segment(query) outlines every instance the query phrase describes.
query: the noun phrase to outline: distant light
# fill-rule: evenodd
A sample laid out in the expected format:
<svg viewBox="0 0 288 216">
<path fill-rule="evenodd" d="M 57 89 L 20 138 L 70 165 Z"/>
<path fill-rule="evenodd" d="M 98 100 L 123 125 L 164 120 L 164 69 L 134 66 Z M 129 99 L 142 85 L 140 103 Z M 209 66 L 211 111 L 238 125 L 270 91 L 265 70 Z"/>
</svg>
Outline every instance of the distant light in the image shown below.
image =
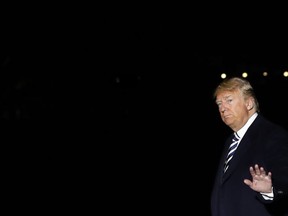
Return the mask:
<svg viewBox="0 0 288 216">
<path fill-rule="evenodd" d="M 265 77 L 268 76 L 268 72 L 263 72 L 263 76 Z"/>
<path fill-rule="evenodd" d="M 248 77 L 248 73 L 247 72 L 243 72 L 242 75 L 243 78 L 247 78 Z"/>
<path fill-rule="evenodd" d="M 224 73 L 222 73 L 221 76 L 222 79 L 224 79 L 228 76 Z"/>
<path fill-rule="evenodd" d="M 284 77 L 288 77 L 288 71 L 284 71 L 283 75 Z"/>
</svg>

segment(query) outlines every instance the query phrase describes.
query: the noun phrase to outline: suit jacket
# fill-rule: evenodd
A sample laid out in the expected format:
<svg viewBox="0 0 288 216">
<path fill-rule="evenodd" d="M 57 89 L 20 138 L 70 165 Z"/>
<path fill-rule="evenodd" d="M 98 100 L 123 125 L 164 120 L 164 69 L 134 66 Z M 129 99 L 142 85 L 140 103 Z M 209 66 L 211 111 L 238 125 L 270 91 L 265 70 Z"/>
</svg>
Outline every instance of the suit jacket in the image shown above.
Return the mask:
<svg viewBox="0 0 288 216">
<path fill-rule="evenodd" d="M 228 169 L 224 175 L 223 171 L 224 163 L 230 143 L 233 134 L 228 138 L 224 147 L 223 155 L 221 157 L 211 196 L 211 216 L 268 216 L 273 215 L 288 216 L 288 132 L 283 128 L 269 121 L 259 114 L 255 120 L 250 126 L 243 137 L 231 161 Z M 248 168 L 257 164 L 264 167 L 266 171 L 272 171 L 272 180 L 275 197 L 273 201 L 268 201 L 264 200 L 260 193 L 254 191 L 244 184 L 244 178 L 252 179 Z"/>
</svg>

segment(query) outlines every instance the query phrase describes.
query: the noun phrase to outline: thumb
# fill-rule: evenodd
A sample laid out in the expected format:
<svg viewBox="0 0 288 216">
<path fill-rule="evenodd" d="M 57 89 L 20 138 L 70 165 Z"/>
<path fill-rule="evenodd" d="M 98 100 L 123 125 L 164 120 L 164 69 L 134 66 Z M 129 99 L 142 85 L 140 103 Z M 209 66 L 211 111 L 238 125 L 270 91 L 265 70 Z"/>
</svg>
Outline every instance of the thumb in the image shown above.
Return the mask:
<svg viewBox="0 0 288 216">
<path fill-rule="evenodd" d="M 247 179 L 244 179 L 244 183 L 250 187 L 252 186 L 252 184 L 251 180 Z"/>
</svg>

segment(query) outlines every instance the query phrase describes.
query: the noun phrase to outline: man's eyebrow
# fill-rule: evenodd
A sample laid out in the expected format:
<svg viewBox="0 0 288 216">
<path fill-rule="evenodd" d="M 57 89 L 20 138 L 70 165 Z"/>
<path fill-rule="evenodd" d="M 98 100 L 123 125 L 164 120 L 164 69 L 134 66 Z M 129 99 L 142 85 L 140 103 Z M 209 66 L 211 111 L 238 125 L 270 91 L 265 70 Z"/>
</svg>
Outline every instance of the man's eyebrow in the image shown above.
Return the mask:
<svg viewBox="0 0 288 216">
<path fill-rule="evenodd" d="M 230 97 L 232 97 L 232 95 L 228 95 L 226 96 L 225 96 L 222 98 L 226 99 Z"/>
</svg>

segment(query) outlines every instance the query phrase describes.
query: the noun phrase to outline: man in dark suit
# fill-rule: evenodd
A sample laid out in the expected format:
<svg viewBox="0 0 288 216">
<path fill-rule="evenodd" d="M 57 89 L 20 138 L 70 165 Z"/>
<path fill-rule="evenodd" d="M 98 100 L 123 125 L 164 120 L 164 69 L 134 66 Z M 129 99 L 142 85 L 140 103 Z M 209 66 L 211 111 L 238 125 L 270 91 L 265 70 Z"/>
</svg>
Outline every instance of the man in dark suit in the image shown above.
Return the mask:
<svg viewBox="0 0 288 216">
<path fill-rule="evenodd" d="M 223 153 L 220 159 L 211 196 L 211 216 L 270 216 L 272 215 L 283 216 L 288 216 L 288 132 L 280 126 L 268 120 L 259 113 L 259 105 L 252 86 L 248 80 L 242 78 L 234 77 L 225 79 L 216 88 L 214 94 L 221 118 L 224 123 L 233 130 L 234 133 L 227 139 Z M 236 136 L 232 142 L 233 134 Z"/>
</svg>

